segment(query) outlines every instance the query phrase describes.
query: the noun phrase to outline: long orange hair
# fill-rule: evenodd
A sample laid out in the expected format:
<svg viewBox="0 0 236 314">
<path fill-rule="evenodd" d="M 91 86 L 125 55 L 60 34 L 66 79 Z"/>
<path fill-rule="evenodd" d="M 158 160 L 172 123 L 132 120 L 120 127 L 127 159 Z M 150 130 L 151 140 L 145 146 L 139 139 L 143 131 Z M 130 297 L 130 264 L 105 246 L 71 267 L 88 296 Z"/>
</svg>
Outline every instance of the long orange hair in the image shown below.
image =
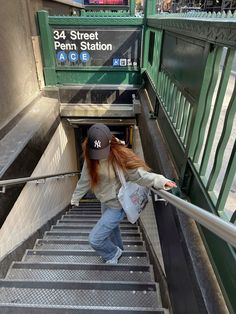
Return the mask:
<svg viewBox="0 0 236 314">
<path fill-rule="evenodd" d="M 135 169 L 141 167 L 148 171 L 150 169 L 148 165 L 141 159 L 130 149 L 128 148 L 122 143 L 113 135 L 110 145 L 110 153 L 107 161 L 113 165 L 116 164 L 125 171 L 128 169 Z M 89 153 L 88 142 L 87 137 L 83 144 L 83 151 L 84 157 L 87 163 L 88 170 L 91 180 L 91 186 L 92 190 L 95 188 L 99 180 L 98 170 L 99 164 L 99 160 L 91 160 L 89 157 Z"/>
</svg>

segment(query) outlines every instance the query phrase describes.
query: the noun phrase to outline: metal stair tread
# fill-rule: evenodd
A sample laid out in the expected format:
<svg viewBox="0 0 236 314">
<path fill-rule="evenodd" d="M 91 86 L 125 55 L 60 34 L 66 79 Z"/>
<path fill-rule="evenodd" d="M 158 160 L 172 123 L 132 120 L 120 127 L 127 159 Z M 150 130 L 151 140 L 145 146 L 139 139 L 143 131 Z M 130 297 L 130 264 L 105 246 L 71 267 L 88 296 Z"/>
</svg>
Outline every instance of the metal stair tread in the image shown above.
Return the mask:
<svg viewBox="0 0 236 314">
<path fill-rule="evenodd" d="M 44 245 L 51 245 L 55 247 L 57 245 L 61 245 L 66 247 L 62 249 L 65 249 L 68 245 L 74 246 L 87 245 L 90 249 L 91 247 L 89 243 L 88 238 L 84 239 L 37 239 L 35 243 L 34 249 L 38 249 L 42 247 Z M 142 250 L 146 251 L 146 246 L 144 241 L 142 240 L 126 240 L 128 239 L 122 241 L 125 248 L 125 250 Z"/>
<path fill-rule="evenodd" d="M 101 214 L 101 207 L 82 207 L 84 208 L 80 208 L 76 210 L 74 209 L 69 209 L 65 212 L 68 213 L 74 214 L 87 213 L 97 213 Z"/>
<path fill-rule="evenodd" d="M 82 244 L 87 244 L 89 243 L 88 238 L 87 238 L 83 240 L 73 239 L 37 239 L 35 243 L 41 242 L 48 243 L 67 243 L 69 244 L 74 243 L 78 243 L 78 241 Z M 127 239 L 123 241 L 124 246 L 125 245 L 132 245 L 141 246 L 145 246 L 145 242 L 142 240 L 131 240 Z"/>
<path fill-rule="evenodd" d="M 33 249 L 40 249 L 59 250 L 92 250 L 91 245 L 88 243 L 63 243 L 65 244 L 58 242 L 60 243 L 51 242 L 53 243 L 48 242 L 48 240 L 45 240 L 45 242 L 39 242 L 35 244 Z M 124 250 L 131 250 L 142 251 L 146 251 L 146 247 L 142 245 L 137 245 L 127 244 L 129 245 L 124 245 Z"/>
<path fill-rule="evenodd" d="M 62 215 L 61 220 L 68 219 L 74 219 L 87 218 L 91 219 L 89 218 L 98 219 L 96 220 L 100 219 L 101 215 L 102 214 L 89 213 L 90 212 L 86 213 L 73 214 L 69 214 L 65 215 L 67 214 Z M 123 222 L 128 223 L 128 221 L 126 217 L 123 220 Z"/>
<path fill-rule="evenodd" d="M 74 232 L 72 231 L 79 232 L 84 232 L 91 231 L 93 227 L 94 226 L 88 226 L 86 227 L 85 225 L 80 227 L 81 226 L 67 225 L 63 226 L 57 225 L 53 225 L 50 230 L 52 231 L 56 230 L 57 231 L 65 231 L 65 232 L 69 231 Z M 122 234 L 125 233 L 135 233 L 140 234 L 140 231 L 138 227 L 134 228 L 131 228 L 129 227 L 124 226 L 120 228 Z"/>
<path fill-rule="evenodd" d="M 84 218 L 94 218 L 99 219 L 101 217 L 101 213 L 87 212 L 81 212 L 83 213 L 79 213 L 73 214 L 75 213 L 70 213 L 62 215 L 61 219 L 63 220 L 64 219 L 68 219 L 68 218 L 72 219 L 75 218 L 73 219 Z M 126 217 L 122 220 L 127 223 L 128 223 L 128 221 Z"/>
<path fill-rule="evenodd" d="M 51 250 L 26 250 L 25 254 L 22 259 L 22 261 L 33 262 L 52 262 L 75 263 L 85 263 L 89 264 L 94 263 L 104 264 L 104 260 L 99 256 L 97 255 L 95 251 L 79 251 L 73 250 L 68 251 L 64 250 L 65 251 Z M 149 257 L 146 251 L 124 251 L 119 261 L 120 264 L 124 264 L 145 265 L 149 264 Z"/>
<path fill-rule="evenodd" d="M 92 228 L 96 224 L 95 220 L 94 223 L 78 223 L 70 222 L 58 221 L 56 225 L 53 225 L 61 228 L 62 227 L 81 228 L 81 227 L 86 228 Z M 120 229 L 126 230 L 124 229 L 131 230 L 139 230 L 139 227 L 137 225 L 133 225 L 126 223 L 128 224 L 124 224 L 120 225 Z"/>
<path fill-rule="evenodd" d="M 91 217 L 78 217 L 74 218 L 66 217 L 59 220 L 62 221 L 65 223 L 71 223 L 69 222 L 78 223 L 87 222 L 91 223 L 95 223 L 97 222 L 97 218 Z M 121 221 L 120 225 L 125 224 L 129 224 L 129 222 L 127 221 Z M 136 225 L 138 224 L 134 224 L 132 225 Z"/>
<path fill-rule="evenodd" d="M 50 254 L 54 255 L 58 254 L 59 255 L 79 255 L 94 256 L 98 256 L 96 252 L 93 250 L 51 250 L 33 249 L 27 249 L 25 253 L 25 255 L 34 255 L 45 254 L 50 255 Z M 130 251 L 123 251 L 122 256 L 148 256 L 148 255 L 147 251 L 141 251 L 143 252 L 137 251 L 134 250 L 134 251 L 128 250 Z"/>
<path fill-rule="evenodd" d="M 0 301 L 2 304 L 6 303 L 58 305 L 69 305 L 72 307 L 77 305 L 88 306 L 125 307 L 149 307 L 149 308 L 162 306 L 158 294 L 159 289 L 157 284 L 152 282 L 141 283 L 131 282 L 118 282 L 114 285 L 114 283 L 101 281 L 92 282 L 82 282 L 76 281 L 72 282 L 68 281 L 52 281 L 54 282 L 43 281 L 1 280 L 0 283 L 1 288 Z"/>
<path fill-rule="evenodd" d="M 87 212 L 87 213 L 71 214 L 63 215 L 62 218 L 73 216 L 72 217 L 74 216 L 77 217 L 82 217 L 86 216 L 90 217 L 97 218 L 101 216 L 101 213 L 99 213 Z"/>
<path fill-rule="evenodd" d="M 76 212 L 71 212 L 69 211 L 64 213 L 64 216 L 71 216 L 86 215 L 97 215 L 101 216 L 101 210 L 97 211 L 93 210 L 92 211 L 88 210 L 82 210 L 84 211 Z"/>
<path fill-rule="evenodd" d="M 46 231 L 45 233 L 53 232 L 54 233 L 66 233 L 77 234 L 75 233 L 82 235 L 89 235 L 90 231 L 90 229 L 89 228 L 86 232 L 86 230 L 65 230 L 61 229 L 63 230 L 59 230 L 53 231 L 55 230 Z M 137 235 L 141 236 L 141 233 L 139 231 L 133 230 L 122 230 L 121 228 L 121 234 L 125 236 L 128 235 L 128 236 L 131 235 Z"/>
<path fill-rule="evenodd" d="M 69 232 L 48 231 L 47 231 L 45 233 L 43 238 L 46 239 L 74 239 L 83 240 L 88 239 L 88 234 L 90 233 L 84 233 L 84 234 L 76 232 L 73 233 Z M 132 234 L 132 233 L 128 235 L 127 234 L 125 235 L 123 234 L 122 236 L 124 240 L 130 239 L 137 240 L 142 240 L 142 235 L 140 234 Z"/>
<path fill-rule="evenodd" d="M 3 314 L 55 314 L 94 314 L 92 313 L 99 314 L 112 314 L 116 313 L 121 314 L 146 314 L 150 313 L 155 314 L 165 314 L 170 313 L 163 308 L 145 308 L 141 307 L 137 308 L 125 307 L 106 307 L 106 308 L 99 306 L 77 306 L 76 308 L 72 308 L 69 306 L 60 306 L 52 305 L 49 307 L 44 305 L 42 306 L 33 304 L 33 305 L 10 304 L 0 305 L 0 313 Z"/>
<path fill-rule="evenodd" d="M 73 264 L 53 263 L 34 263 L 14 262 L 11 266 L 6 276 L 6 279 L 11 280 L 15 279 L 20 280 L 42 280 L 47 281 L 64 280 L 68 281 L 70 280 L 85 281 L 89 280 L 94 281 L 111 281 L 115 284 L 115 281 L 127 281 L 150 282 L 154 281 L 154 275 L 152 266 L 148 265 L 143 265 L 139 266 L 133 265 L 125 266 L 127 265 L 92 264 Z"/>
</svg>

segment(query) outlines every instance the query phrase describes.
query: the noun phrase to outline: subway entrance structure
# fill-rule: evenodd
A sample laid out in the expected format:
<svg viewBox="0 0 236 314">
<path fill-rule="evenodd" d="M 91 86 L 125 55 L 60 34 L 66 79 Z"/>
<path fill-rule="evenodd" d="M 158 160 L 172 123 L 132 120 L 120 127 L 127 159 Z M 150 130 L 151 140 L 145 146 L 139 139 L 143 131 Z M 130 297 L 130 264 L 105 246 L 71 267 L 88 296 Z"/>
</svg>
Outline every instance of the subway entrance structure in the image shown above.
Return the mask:
<svg viewBox="0 0 236 314">
<path fill-rule="evenodd" d="M 78 2 L 72 6 L 53 1 L 40 1 L 17 4 L 24 14 L 15 40 L 22 44 L 21 64 L 17 56 L 11 59 L 19 62 L 1 62 L 3 68 L 10 64 L 16 73 L 2 85 L 5 93 L 0 131 L 1 217 L 1 274 L 0 313 L 140 313 L 234 313 L 236 309 L 235 224 L 235 69 L 236 23 L 234 12 L 222 13 L 193 12 L 181 14 L 156 14 L 156 1 L 146 1 L 144 16 L 135 16 L 135 0 L 112 3 Z M 88 244 L 88 234 L 100 215 L 100 205 L 92 193 L 86 196 L 78 208 L 70 208 L 69 204 L 83 161 L 81 146 L 89 127 L 98 121 L 108 125 L 113 133 L 144 158 L 154 171 L 161 173 L 178 183 L 178 189 L 172 193 L 152 190 L 152 199 L 137 225 L 130 225 L 125 219 L 121 226 L 125 249 L 118 266 L 104 265 Z M 6 61 L 13 51 L 6 49 Z M 5 11 L 13 13 L 8 3 Z M 8 20 L 3 15 L 2 20 L 7 26 Z M 32 44 L 31 54 L 25 49 Z M 24 99 L 28 100 L 27 105 L 21 105 Z M 18 26 L 16 17 L 12 25 Z M 13 109 L 11 102 L 19 106 Z M 11 92 L 17 87 L 18 93 Z M 36 12 L 36 24 L 33 18 Z"/>
</svg>

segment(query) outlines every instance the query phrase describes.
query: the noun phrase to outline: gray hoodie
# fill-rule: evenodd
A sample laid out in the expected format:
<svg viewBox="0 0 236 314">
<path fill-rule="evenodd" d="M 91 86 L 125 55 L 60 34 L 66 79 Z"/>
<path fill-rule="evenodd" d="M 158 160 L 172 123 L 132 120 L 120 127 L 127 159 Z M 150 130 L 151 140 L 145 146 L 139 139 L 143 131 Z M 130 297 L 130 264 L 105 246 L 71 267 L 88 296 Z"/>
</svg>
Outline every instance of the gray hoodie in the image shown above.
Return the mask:
<svg viewBox="0 0 236 314">
<path fill-rule="evenodd" d="M 93 192 L 99 201 L 104 204 L 108 207 L 117 209 L 122 208 L 117 196 L 121 185 L 120 181 L 115 172 L 112 165 L 108 162 L 107 158 L 99 161 L 99 170 L 98 168 L 99 179 L 97 184 Z M 126 181 L 134 182 L 142 186 L 151 187 L 158 189 L 165 189 L 165 184 L 170 180 L 161 175 L 151 172 L 146 171 L 142 168 L 137 168 L 135 169 L 127 169 L 124 173 Z M 82 170 L 81 176 L 78 182 L 75 190 L 72 196 L 71 204 L 78 205 L 80 200 L 91 188 L 90 183 L 90 177 L 89 175 L 86 161 L 85 160 Z"/>
</svg>

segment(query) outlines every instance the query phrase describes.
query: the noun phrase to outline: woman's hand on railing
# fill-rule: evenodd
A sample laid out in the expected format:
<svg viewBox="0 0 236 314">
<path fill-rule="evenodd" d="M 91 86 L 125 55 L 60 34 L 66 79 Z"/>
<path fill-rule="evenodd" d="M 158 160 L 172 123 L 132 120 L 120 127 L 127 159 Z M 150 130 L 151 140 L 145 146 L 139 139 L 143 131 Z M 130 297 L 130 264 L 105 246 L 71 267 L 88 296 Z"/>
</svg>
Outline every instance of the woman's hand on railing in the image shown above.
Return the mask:
<svg viewBox="0 0 236 314">
<path fill-rule="evenodd" d="M 176 188 L 177 187 L 176 183 L 172 181 L 168 181 L 165 185 L 166 186 L 164 186 L 166 190 L 173 189 L 171 188 Z"/>
</svg>

